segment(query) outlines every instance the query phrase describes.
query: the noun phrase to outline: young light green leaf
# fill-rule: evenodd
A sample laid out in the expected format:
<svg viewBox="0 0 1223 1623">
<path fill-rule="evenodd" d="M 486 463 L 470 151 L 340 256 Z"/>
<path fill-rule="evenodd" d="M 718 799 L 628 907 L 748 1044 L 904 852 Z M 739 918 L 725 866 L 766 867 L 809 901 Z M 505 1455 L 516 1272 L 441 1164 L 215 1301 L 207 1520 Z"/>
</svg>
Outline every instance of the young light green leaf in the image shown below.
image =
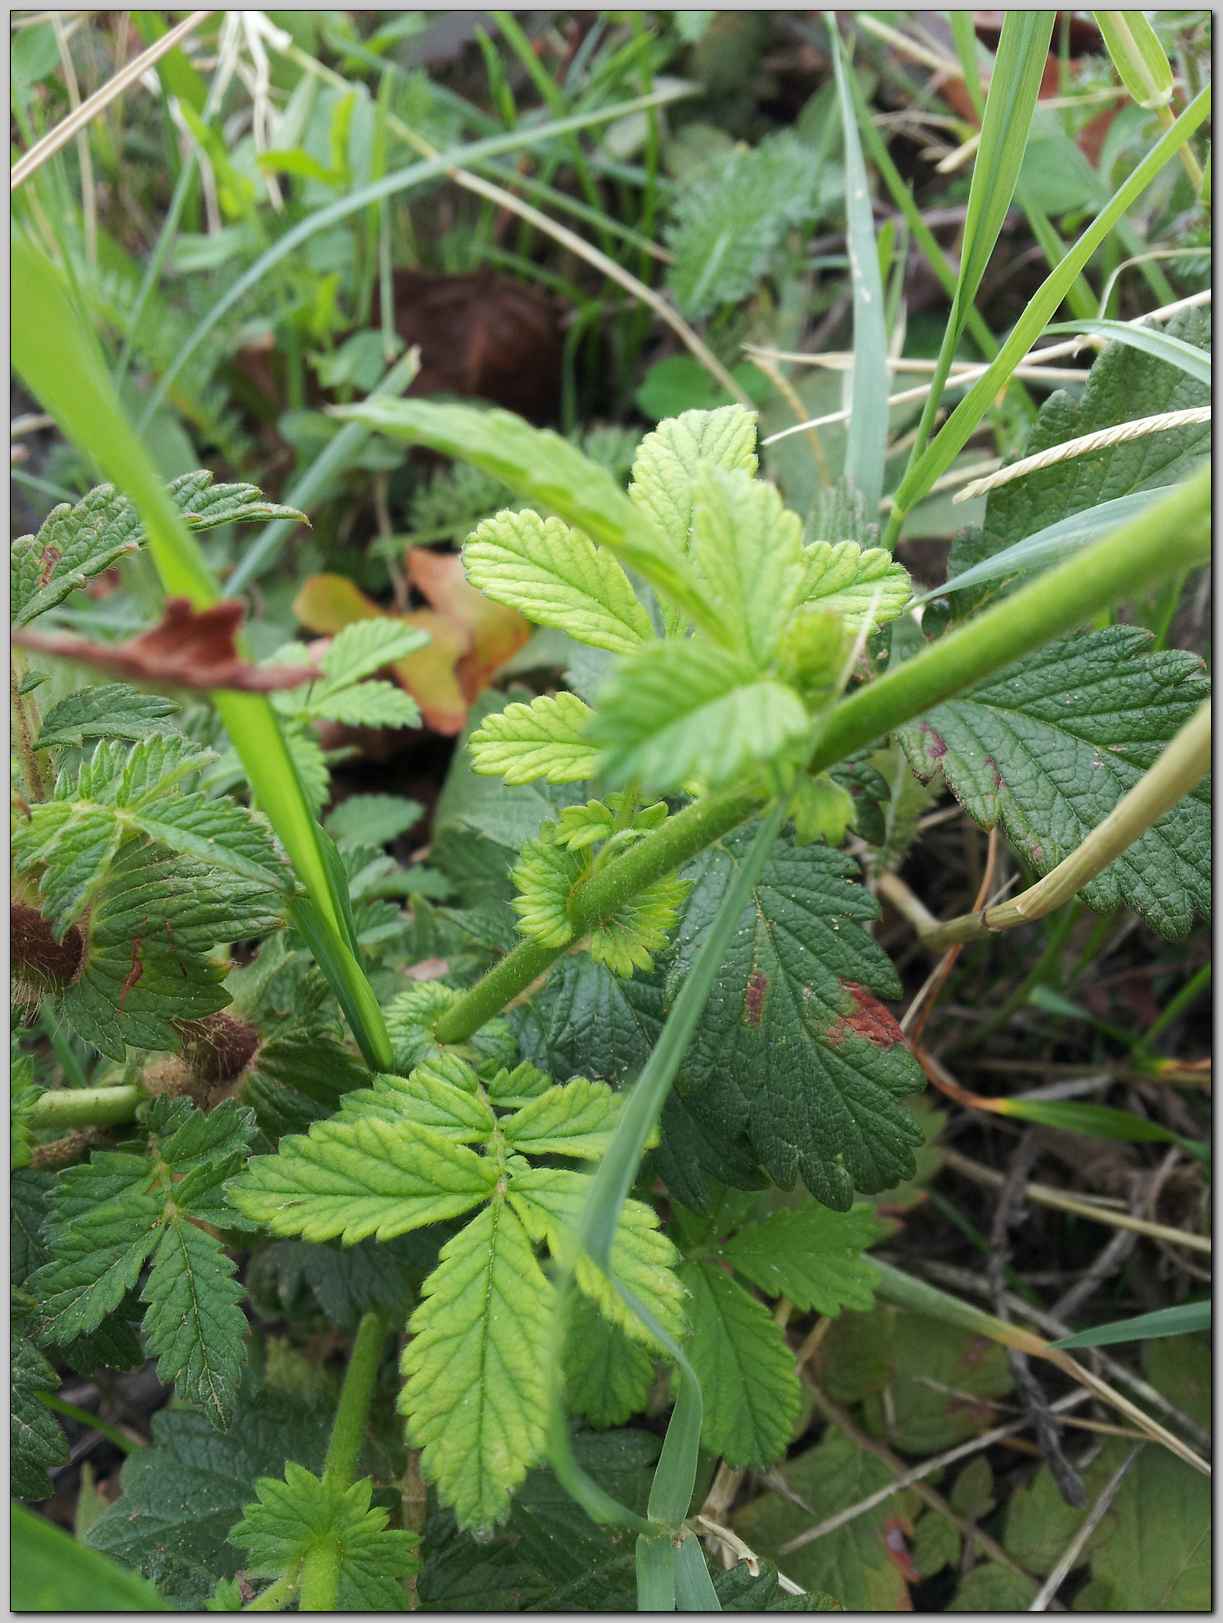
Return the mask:
<svg viewBox="0 0 1223 1623">
<path fill-rule="evenodd" d="M 470 582 L 492 599 L 518 610 L 535 624 L 562 629 L 581 642 L 617 653 L 629 653 L 653 634 L 649 618 L 616 559 L 556 517 L 545 519 L 531 511 L 503 511 L 481 523 L 463 546 L 463 561 Z"/>
<path fill-rule="evenodd" d="M 321 669 L 325 678 L 324 691 L 360 682 L 425 645 L 428 635 L 405 621 L 387 616 L 356 621 L 343 629 L 332 638 L 321 659 Z"/>
<path fill-rule="evenodd" d="M 599 1159 L 606 1151 L 623 1106 L 623 1098 L 604 1083 L 577 1078 L 547 1092 L 501 1122 L 501 1129 L 507 1141 L 520 1153 L 526 1155 L 558 1154 L 585 1159 Z"/>
<path fill-rule="evenodd" d="M 873 1304 L 874 1269 L 862 1252 L 884 1232 L 869 1207 L 860 1206 L 838 1213 L 813 1203 L 797 1209 L 776 1211 L 741 1231 L 721 1248 L 721 1253 L 745 1277 L 772 1298 L 785 1296 L 798 1308 L 831 1317 L 846 1308 L 867 1312 Z"/>
<path fill-rule="evenodd" d="M 711 466 L 700 469 L 693 505 L 692 561 L 709 601 L 719 607 L 724 645 L 762 671 L 768 666 L 797 596 L 803 576 L 800 518 L 784 508 L 778 489 L 739 470 L 728 472 Z"/>
<path fill-rule="evenodd" d="M 339 1237 L 349 1245 L 372 1234 L 383 1240 L 462 1213 L 490 1196 L 497 1181 L 496 1165 L 426 1127 L 394 1126 L 378 1119 L 335 1119 L 314 1123 L 309 1134 L 284 1140 L 275 1156 L 256 1157 L 229 1187 L 229 1198 L 238 1210 L 281 1236 L 298 1236 L 316 1242 Z"/>
<path fill-rule="evenodd" d="M 701 470 L 709 465 L 754 476 L 758 468 L 756 416 L 739 405 L 732 405 L 708 411 L 689 411 L 663 422 L 640 442 L 633 465 L 629 496 L 679 555 L 687 552 L 690 544 L 694 502 Z"/>
<path fill-rule="evenodd" d="M 840 617 L 853 632 L 887 623 L 901 613 L 912 592 L 908 572 L 883 548 L 864 549 L 848 541 L 839 543 L 815 542 L 802 549 L 803 577 L 797 596 L 798 604 Z"/>
<path fill-rule="evenodd" d="M 550 839 L 541 837 L 527 842 L 522 848 L 511 876 L 518 891 L 511 904 L 519 917 L 519 929 L 527 937 L 549 947 L 562 947 L 574 938 L 574 928 L 568 913 L 569 899 L 584 869 L 580 856 L 563 848 Z"/>
<path fill-rule="evenodd" d="M 973 818 L 987 828 L 999 823 L 1038 873 L 1046 873 L 1073 852 L 1153 763 L 1165 742 L 1190 718 L 1209 690 L 1198 658 L 1173 649 L 1146 655 L 1150 634 L 1134 627 L 1114 626 L 1050 645 L 900 730 L 913 769 L 926 778 L 937 768 Z M 1172 939 L 1186 934 L 1196 913 L 1210 907 L 1210 792 L 1208 779 L 1164 816 L 1083 889 L 1083 900 L 1101 912 L 1132 906 L 1162 935 Z"/>
<path fill-rule="evenodd" d="M 602 748 L 602 773 L 613 783 L 638 781 L 656 790 L 677 788 L 698 774 L 714 788 L 766 764 L 810 732 L 805 708 L 795 692 L 777 681 L 758 677 L 750 665 L 707 643 L 687 641 L 652 644 L 619 669 L 604 691 L 588 732 L 592 742 Z"/>
<path fill-rule="evenodd" d="M 669 555 L 665 544 L 606 471 L 552 431 L 536 429 L 510 412 L 458 405 L 373 398 L 360 405 L 336 408 L 333 414 L 362 423 L 373 430 L 465 460 L 503 480 L 517 495 L 555 511 L 596 543 L 600 543 L 703 624 L 711 615 L 682 561 Z"/>
<path fill-rule="evenodd" d="M 491 1109 L 472 1087 L 458 1086 L 452 1078 L 456 1068 L 469 1073 L 474 1084 L 477 1074 L 458 1056 L 446 1055 L 416 1066 L 409 1076 L 381 1075 L 374 1079 L 373 1086 L 345 1094 L 341 1104 L 341 1115 L 348 1120 L 377 1118 L 390 1123 L 415 1122 L 456 1143 L 483 1143 L 491 1136 L 497 1124 Z"/>
<path fill-rule="evenodd" d="M 714 1263 L 689 1261 L 680 1268 L 680 1278 L 689 1293 L 688 1313 L 693 1332 L 685 1348 L 701 1383 L 704 1410 L 701 1438 L 706 1448 L 738 1467 L 764 1468 L 784 1455 L 798 1417 L 801 1392 L 794 1358 L 781 1329 L 767 1309 Z"/>
<path fill-rule="evenodd" d="M 541 779 L 554 783 L 582 782 L 596 776 L 598 752 L 584 734 L 592 711 L 574 694 L 564 692 L 541 696 L 528 703 L 515 702 L 487 716 L 469 740 L 473 768 L 479 775 L 503 777 L 508 784 L 521 784 Z"/>
<path fill-rule="evenodd" d="M 218 1240 L 176 1212 L 164 1226 L 141 1297 L 148 1307 L 144 1325 L 151 1349 L 158 1357 L 158 1376 L 175 1384 L 179 1398 L 202 1409 L 220 1430 L 231 1421 L 244 1357 L 247 1322 L 241 1306 L 245 1291 L 234 1279 L 236 1268 Z"/>
<path fill-rule="evenodd" d="M 421 725 L 421 712 L 412 696 L 395 684 L 384 681 L 368 680 L 332 690 L 314 692 L 303 701 L 303 711 L 313 718 L 340 723 L 348 726 L 378 728 L 407 728 Z"/>
<path fill-rule="evenodd" d="M 576 1230 L 589 1189 L 589 1179 L 583 1174 L 562 1169 L 532 1168 L 513 1172 L 508 1197 L 533 1238 L 545 1240 L 551 1254 L 564 1264 L 576 1264 L 576 1281 L 606 1316 L 632 1336 L 650 1342 L 650 1333 L 625 1304 L 587 1254 L 576 1257 Z M 659 1232 L 657 1213 L 642 1202 L 626 1200 L 610 1251 L 612 1272 L 650 1311 L 663 1329 L 677 1340 L 684 1335 L 683 1291 L 673 1270 L 677 1254 L 670 1240 Z"/>
<path fill-rule="evenodd" d="M 668 947 L 678 919 L 680 907 L 688 891 L 687 883 L 669 876 L 624 899 L 611 913 L 604 916 L 589 932 L 588 947 L 592 960 L 609 968 L 619 976 L 627 978 L 639 971 L 648 972 L 653 966 L 654 956 Z"/>
<path fill-rule="evenodd" d="M 230 1534 L 231 1540 L 246 1551 L 246 1567 L 253 1575 L 273 1578 L 299 1571 L 307 1555 L 325 1545 L 336 1548 L 339 1570 L 337 1605 L 342 1610 L 400 1611 L 404 1604 L 403 1579 L 419 1566 L 413 1550 L 418 1541 L 413 1533 L 387 1529 L 388 1510 L 371 1504 L 373 1481 L 369 1477 L 346 1486 L 316 1476 L 295 1461 L 288 1461 L 283 1479 L 261 1478 L 254 1483 L 256 1502 L 246 1506 L 242 1519 Z"/>
<path fill-rule="evenodd" d="M 424 1283 L 422 1304 L 413 1315 L 401 1366 L 406 1381 L 399 1401 L 413 1445 L 421 1449 L 423 1470 L 464 1527 L 491 1528 L 508 1513 L 511 1494 L 542 1453 L 546 1437 L 548 1348 L 554 1293 L 540 1266 L 522 1222 L 504 1199 L 497 1198 L 442 1248 L 440 1265 Z"/>
</svg>

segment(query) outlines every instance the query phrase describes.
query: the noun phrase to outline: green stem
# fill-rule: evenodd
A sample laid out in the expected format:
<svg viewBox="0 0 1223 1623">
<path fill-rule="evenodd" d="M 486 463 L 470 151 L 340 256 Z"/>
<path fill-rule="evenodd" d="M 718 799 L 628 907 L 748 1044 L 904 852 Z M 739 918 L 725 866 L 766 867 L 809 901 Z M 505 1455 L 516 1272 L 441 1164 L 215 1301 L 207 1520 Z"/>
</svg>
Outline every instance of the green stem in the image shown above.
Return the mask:
<svg viewBox="0 0 1223 1623">
<path fill-rule="evenodd" d="M 323 1469 L 324 1480 L 340 1489 L 348 1488 L 353 1481 L 365 1435 L 382 1352 L 389 1326 L 378 1311 L 369 1311 L 360 1320 L 343 1383 Z M 341 1555 L 339 1539 L 330 1536 L 320 1539 L 303 1557 L 299 1611 L 333 1612 L 337 1608 Z"/>
<path fill-rule="evenodd" d="M 297 1590 L 300 1575 L 296 1570 L 278 1579 L 253 1601 L 241 1609 L 246 1612 L 281 1611 L 291 1601 Z"/>
<path fill-rule="evenodd" d="M 126 1084 L 92 1089 L 58 1089 L 43 1093 L 33 1105 L 28 1120 L 32 1128 L 60 1130 L 114 1125 L 131 1121 L 145 1096 L 141 1089 L 133 1085 Z"/>
<path fill-rule="evenodd" d="M 871 684 L 860 689 L 831 711 L 820 731 L 808 769 L 816 774 L 1075 626 L 1113 599 L 1125 598 L 1168 573 L 1207 560 L 1211 475 L 1206 467 L 1156 505 Z M 764 795 L 736 788 L 696 800 L 655 832 L 592 876 L 570 907 L 576 939 L 630 897 L 681 866 L 762 808 Z M 510 952 L 448 1010 L 434 1029 L 439 1042 L 464 1042 L 550 968 L 566 951 L 524 942 Z"/>
<path fill-rule="evenodd" d="M 334 1421 L 324 1466 L 324 1475 L 345 1488 L 354 1478 L 365 1433 L 383 1347 L 388 1331 L 387 1321 L 376 1310 L 363 1315 L 357 1330 Z"/>
<path fill-rule="evenodd" d="M 1138 1051 L 1146 1050 L 1210 985 L 1212 976 L 1212 967 L 1210 963 L 1203 964 L 1190 980 L 1167 1004 L 1136 1045 Z"/>
</svg>

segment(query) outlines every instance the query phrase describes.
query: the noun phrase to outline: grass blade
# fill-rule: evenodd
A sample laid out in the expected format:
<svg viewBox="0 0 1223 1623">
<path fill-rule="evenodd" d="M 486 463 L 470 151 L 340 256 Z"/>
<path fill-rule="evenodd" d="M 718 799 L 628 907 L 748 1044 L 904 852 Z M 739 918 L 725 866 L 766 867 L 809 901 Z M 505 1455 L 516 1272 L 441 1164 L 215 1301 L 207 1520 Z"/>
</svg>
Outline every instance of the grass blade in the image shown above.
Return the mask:
<svg viewBox="0 0 1223 1623">
<path fill-rule="evenodd" d="M 1045 330 L 1053 334 L 1083 334 L 1102 337 L 1141 351 L 1176 367 L 1198 382 L 1208 387 L 1212 384 L 1211 357 L 1209 353 L 1159 329 L 1108 319 L 1089 319 L 1080 321 L 1053 324 Z"/>
<path fill-rule="evenodd" d="M 1016 190 L 1052 34 L 1054 12 L 1006 12 L 983 113 L 979 143 L 972 174 L 958 277 L 931 387 L 924 406 L 906 471 L 906 477 L 925 450 L 954 356 Z"/>
<path fill-rule="evenodd" d="M 1046 326 L 1081 270 L 1130 207 L 1209 116 L 1211 108 L 1211 87 L 1205 87 L 1127 178 L 1038 289 L 985 374 L 973 386 L 916 462 L 910 465 L 897 491 L 888 534 L 893 543 L 914 504 L 927 494 L 937 478 L 947 471 L 1018 365 Z"/>
<path fill-rule="evenodd" d="M 138 437 L 127 422 L 113 386 L 78 319 L 57 271 L 23 235 L 12 243 L 13 364 L 25 382 L 55 418 L 67 437 L 94 457 L 105 475 L 133 501 L 144 523 L 150 553 L 165 591 L 203 609 L 222 597 L 196 541 L 179 516 Z M 338 893 L 316 822 L 312 816 L 276 716 L 266 698 L 250 693 L 216 692 L 212 699 L 241 759 L 254 794 L 282 842 L 331 943 L 330 971 L 340 979 L 337 987 L 367 1062 L 375 1069 L 389 1069 L 392 1056 L 380 1010 L 357 959 L 345 921 L 347 898 Z"/>
<path fill-rule="evenodd" d="M 670 1534 L 652 1535 L 641 1534 L 637 1541 L 635 1557 L 637 1582 L 637 1608 L 639 1612 L 673 1612 L 676 1608 L 676 1552 Z"/>
<path fill-rule="evenodd" d="M 1087 1348 L 1206 1331 L 1210 1331 L 1212 1324 L 1212 1302 L 1206 1301 L 1187 1303 L 1122 1320 L 1111 1322 L 1051 1343 L 1056 1349 Z"/>
<path fill-rule="evenodd" d="M 868 182 L 848 80 L 851 70 L 845 60 L 844 48 L 834 20 L 828 18 L 845 149 L 847 242 L 851 272 L 854 358 L 850 384 L 852 411 L 849 421 L 844 472 L 848 481 L 862 496 L 867 514 L 877 513 L 882 494 L 888 415 L 889 376 L 883 291 Z"/>
<path fill-rule="evenodd" d="M 699 1540 L 687 1532 L 677 1550 L 673 1547 L 675 1583 L 675 1607 L 676 1611 L 708 1613 L 722 1610 Z"/>
</svg>

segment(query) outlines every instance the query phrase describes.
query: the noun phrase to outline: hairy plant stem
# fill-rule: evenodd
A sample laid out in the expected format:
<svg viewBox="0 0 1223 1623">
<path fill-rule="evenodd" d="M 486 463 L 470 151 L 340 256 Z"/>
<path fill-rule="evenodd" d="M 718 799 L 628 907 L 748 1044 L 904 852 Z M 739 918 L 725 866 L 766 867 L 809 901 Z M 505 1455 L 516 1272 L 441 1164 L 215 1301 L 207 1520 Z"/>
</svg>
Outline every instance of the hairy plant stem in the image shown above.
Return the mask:
<svg viewBox="0 0 1223 1623">
<path fill-rule="evenodd" d="M 389 1325 L 380 1313 L 371 1310 L 362 1317 L 355 1337 L 338 1404 L 323 1469 L 324 1480 L 343 1490 L 352 1484 L 366 1430 L 380 1360 Z M 341 1547 L 334 1538 L 326 1538 L 308 1552 L 302 1563 L 300 1611 L 336 1611 L 337 1607 Z"/>
<path fill-rule="evenodd" d="M 821 723 L 807 770 L 819 773 L 1088 618 L 1100 608 L 1209 556 L 1210 469 L 1206 468 L 1136 518 L 844 700 Z M 759 811 L 767 801 L 763 790 L 738 788 L 702 797 L 591 877 L 570 905 L 575 940 L 642 889 L 677 869 Z M 455 1002 L 433 1029 L 439 1042 L 465 1042 L 568 951 L 527 941 L 516 947 Z"/>
<path fill-rule="evenodd" d="M 106 1126 L 124 1123 L 132 1120 L 145 1097 L 144 1092 L 136 1085 L 125 1084 L 91 1089 L 58 1089 L 42 1093 L 32 1107 L 28 1120 L 30 1126 L 39 1129 L 68 1129 Z"/>
<path fill-rule="evenodd" d="M 17 662 L 21 656 L 15 650 L 10 659 L 10 689 L 15 739 L 28 792 L 32 801 L 41 802 L 47 798 L 47 790 L 34 746 L 35 731 L 30 712 L 35 707 L 27 705 L 26 696 L 20 692 L 21 677 Z"/>
</svg>

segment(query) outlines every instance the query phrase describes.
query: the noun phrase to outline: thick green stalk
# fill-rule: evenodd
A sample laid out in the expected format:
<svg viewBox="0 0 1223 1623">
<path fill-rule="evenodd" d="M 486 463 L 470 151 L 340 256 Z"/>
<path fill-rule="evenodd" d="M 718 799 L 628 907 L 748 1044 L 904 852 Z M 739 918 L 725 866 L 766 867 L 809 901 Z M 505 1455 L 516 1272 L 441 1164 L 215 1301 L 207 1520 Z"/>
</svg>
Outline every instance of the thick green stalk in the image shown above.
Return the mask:
<svg viewBox="0 0 1223 1623">
<path fill-rule="evenodd" d="M 56 1089 L 42 1093 L 32 1107 L 28 1119 L 28 1126 L 37 1129 L 65 1130 L 109 1126 L 131 1121 L 146 1095 L 136 1085 L 124 1084 L 91 1089 Z"/>
<path fill-rule="evenodd" d="M 1206 467 L 1157 504 L 876 681 L 860 689 L 831 711 L 818 734 L 808 770 L 820 772 L 1048 641 L 1076 627 L 1105 605 L 1129 596 L 1162 577 L 1208 560 L 1211 471 Z M 625 900 L 677 869 L 762 808 L 764 794 L 739 788 L 702 797 L 591 878 L 572 903 L 570 915 L 578 937 Z M 440 1042 L 464 1042 L 540 977 L 567 951 L 524 941 L 452 1005 L 434 1029 Z"/>
<path fill-rule="evenodd" d="M 389 1327 L 380 1313 L 370 1310 L 360 1321 L 342 1388 L 324 1464 L 324 1479 L 342 1490 L 352 1484 L 366 1430 L 380 1360 Z M 329 1612 L 336 1611 L 340 1573 L 341 1551 L 337 1538 L 328 1535 L 311 1548 L 302 1562 L 299 1610 Z"/>
</svg>

